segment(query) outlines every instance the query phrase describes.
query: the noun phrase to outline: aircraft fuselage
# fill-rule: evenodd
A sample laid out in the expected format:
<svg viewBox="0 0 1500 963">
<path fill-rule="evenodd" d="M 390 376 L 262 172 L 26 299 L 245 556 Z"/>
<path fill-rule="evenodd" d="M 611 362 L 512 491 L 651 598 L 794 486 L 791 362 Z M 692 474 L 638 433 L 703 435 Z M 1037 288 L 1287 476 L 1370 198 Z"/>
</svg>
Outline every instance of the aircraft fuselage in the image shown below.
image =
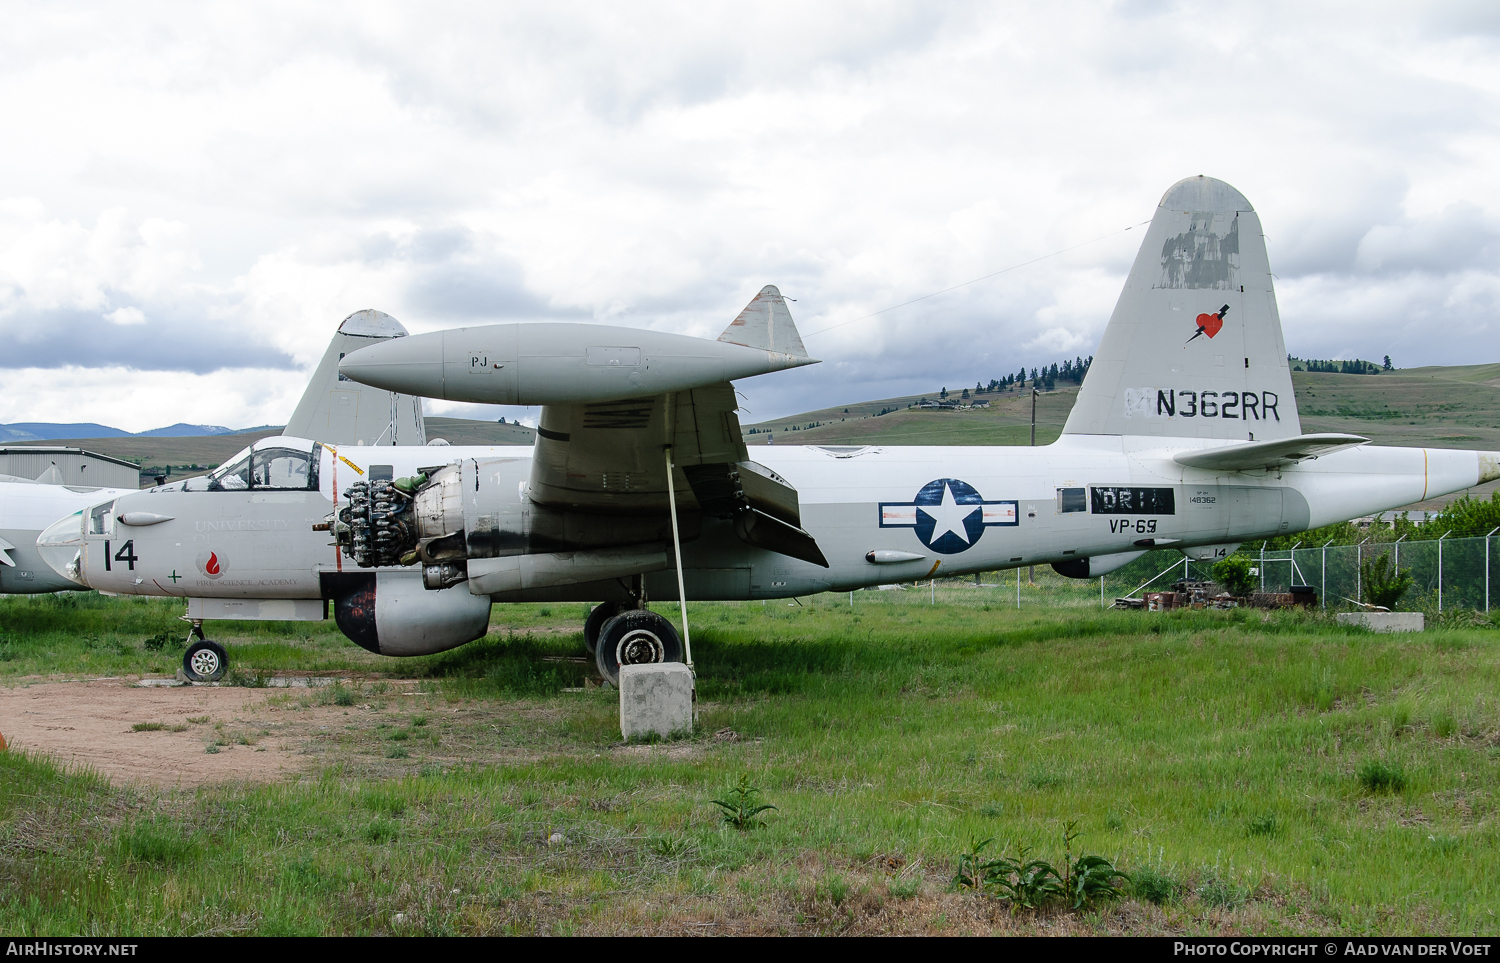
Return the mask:
<svg viewBox="0 0 1500 963">
<path fill-rule="evenodd" d="M 1040 448 L 845 446 L 755 448 L 755 458 L 794 484 L 801 498 L 803 525 L 826 553 L 829 569 L 754 547 L 735 538 L 727 521 L 703 517 L 699 535 L 683 544 L 684 578 L 689 599 L 764 599 L 1143 551 L 1150 548 L 1222 545 L 1294 532 L 1474 485 L 1481 477 L 1480 457 L 1473 451 L 1360 447 L 1280 469 L 1217 473 L 1180 466 L 1171 454 L 1203 446 L 1198 440 L 1073 435 Z M 532 467 L 530 448 L 394 448 L 321 450 L 317 490 L 190 491 L 180 484 L 119 496 L 81 539 L 80 577 L 93 587 L 110 593 L 224 599 L 320 599 L 329 596 L 328 577 L 363 572 L 333 544 L 329 532 L 313 530 L 335 511 L 335 493 L 375 471 L 399 478 L 433 466 L 473 460 L 475 486 L 496 488 L 492 496 L 520 519 L 531 509 L 524 487 Z M 494 593 L 495 601 L 599 600 L 608 585 L 587 581 Z M 676 599 L 675 573 L 668 562 L 647 575 L 650 598 Z"/>
</svg>

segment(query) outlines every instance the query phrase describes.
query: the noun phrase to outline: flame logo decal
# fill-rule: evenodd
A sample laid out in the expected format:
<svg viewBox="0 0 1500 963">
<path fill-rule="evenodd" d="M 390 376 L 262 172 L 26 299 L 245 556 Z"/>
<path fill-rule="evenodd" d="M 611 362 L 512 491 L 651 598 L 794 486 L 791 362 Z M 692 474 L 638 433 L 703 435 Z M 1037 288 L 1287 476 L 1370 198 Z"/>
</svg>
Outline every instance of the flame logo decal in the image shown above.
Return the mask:
<svg viewBox="0 0 1500 963">
<path fill-rule="evenodd" d="M 210 579 L 217 580 L 223 575 L 226 567 L 225 563 L 219 559 L 216 552 L 206 551 L 197 556 L 196 561 L 197 566 L 202 573 Z"/>
</svg>

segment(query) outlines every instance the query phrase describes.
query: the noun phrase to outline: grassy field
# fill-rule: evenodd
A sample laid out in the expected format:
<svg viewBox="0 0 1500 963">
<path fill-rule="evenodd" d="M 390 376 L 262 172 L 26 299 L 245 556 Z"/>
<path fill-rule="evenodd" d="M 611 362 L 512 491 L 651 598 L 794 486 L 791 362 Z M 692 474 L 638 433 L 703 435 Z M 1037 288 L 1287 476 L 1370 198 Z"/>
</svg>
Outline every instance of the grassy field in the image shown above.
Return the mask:
<svg viewBox="0 0 1500 963">
<path fill-rule="evenodd" d="M 954 582 L 918 591 L 863 592 L 789 602 L 704 604 L 693 608 L 701 719 L 694 737 L 660 746 L 622 746 L 611 691 L 582 687 L 581 605 L 497 606 L 491 638 L 439 656 L 395 662 L 364 654 L 324 625 L 218 625 L 244 680 L 258 670 L 355 671 L 362 676 L 318 692 L 273 697 L 282 718 L 344 706 L 343 725 L 309 737 L 301 776 L 180 792 L 114 784 L 23 752 L 0 753 L 0 931 L 25 934 L 282 933 L 874 933 L 878 932 L 1495 933 L 1500 902 L 1495 789 L 1500 771 L 1500 631 L 1438 626 L 1419 636 L 1373 636 L 1303 613 L 1100 611 L 1096 587 L 1046 579 L 1014 607 L 1014 589 Z M 4 684 L 170 670 L 176 656 L 145 650 L 144 640 L 177 628 L 165 603 L 78 595 L 69 600 L 0 598 L 0 668 Z M 951 888 L 958 855 L 979 841 L 1056 860 L 1068 821 L 1084 833 L 1073 846 L 1105 855 L 1137 878 L 1136 894 L 1083 909 L 1026 909 Z M 775 808 L 756 829 L 727 828 L 712 805 L 744 774 Z M 380 675 L 422 679 L 419 696 L 395 696 Z"/>
</svg>

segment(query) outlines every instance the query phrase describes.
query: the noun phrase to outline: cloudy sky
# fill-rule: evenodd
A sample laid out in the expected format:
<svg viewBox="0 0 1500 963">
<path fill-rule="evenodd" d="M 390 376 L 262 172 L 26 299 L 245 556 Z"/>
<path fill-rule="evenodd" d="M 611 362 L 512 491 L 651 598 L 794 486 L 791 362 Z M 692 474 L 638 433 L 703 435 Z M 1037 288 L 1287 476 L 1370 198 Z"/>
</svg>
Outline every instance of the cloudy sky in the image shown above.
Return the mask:
<svg viewBox="0 0 1500 963">
<path fill-rule="evenodd" d="M 744 383 L 748 422 L 827 404 L 963 384 L 1093 351 L 1139 243 L 1139 228 L 1172 182 L 1201 172 L 1227 180 L 1251 198 L 1265 225 L 1289 350 L 1304 357 L 1392 357 L 1399 366 L 1500 361 L 1500 9 L 1491 4 L 1197 4 L 796 3 L 714 4 L 70 4 L 7 4 L 0 44 L 0 421 L 95 421 L 137 431 L 183 420 L 237 427 L 285 421 L 338 320 L 364 306 L 389 311 L 414 332 L 492 321 L 581 320 L 715 336 L 764 283 L 780 285 L 819 365 Z M 1072 251 L 866 320 L 829 327 L 1067 247 Z M 480 413 L 438 404 L 435 413 Z"/>
</svg>

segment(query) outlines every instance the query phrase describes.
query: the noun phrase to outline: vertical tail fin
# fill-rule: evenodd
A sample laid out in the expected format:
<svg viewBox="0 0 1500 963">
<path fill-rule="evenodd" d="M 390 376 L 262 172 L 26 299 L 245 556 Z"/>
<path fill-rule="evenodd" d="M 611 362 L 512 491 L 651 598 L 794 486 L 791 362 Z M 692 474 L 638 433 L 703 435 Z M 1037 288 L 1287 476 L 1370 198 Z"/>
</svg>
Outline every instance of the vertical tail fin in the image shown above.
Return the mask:
<svg viewBox="0 0 1500 963">
<path fill-rule="evenodd" d="M 403 337 L 409 333 L 393 316 L 369 308 L 352 313 L 341 323 L 282 434 L 303 437 L 334 444 L 393 445 L 421 446 L 426 444 L 421 398 L 366 386 L 340 375 L 337 365 L 344 355 L 380 340 Z"/>
<path fill-rule="evenodd" d="M 1150 435 L 1262 441 L 1299 436 L 1301 431 L 1262 230 L 1256 211 L 1238 191 L 1222 181 L 1200 176 L 1176 183 L 1161 199 L 1066 426 L 1065 434 Z"/>
<path fill-rule="evenodd" d="M 775 286 L 767 284 L 730 324 L 720 336 L 718 341 L 800 357 L 808 356 L 783 297 Z"/>
</svg>

